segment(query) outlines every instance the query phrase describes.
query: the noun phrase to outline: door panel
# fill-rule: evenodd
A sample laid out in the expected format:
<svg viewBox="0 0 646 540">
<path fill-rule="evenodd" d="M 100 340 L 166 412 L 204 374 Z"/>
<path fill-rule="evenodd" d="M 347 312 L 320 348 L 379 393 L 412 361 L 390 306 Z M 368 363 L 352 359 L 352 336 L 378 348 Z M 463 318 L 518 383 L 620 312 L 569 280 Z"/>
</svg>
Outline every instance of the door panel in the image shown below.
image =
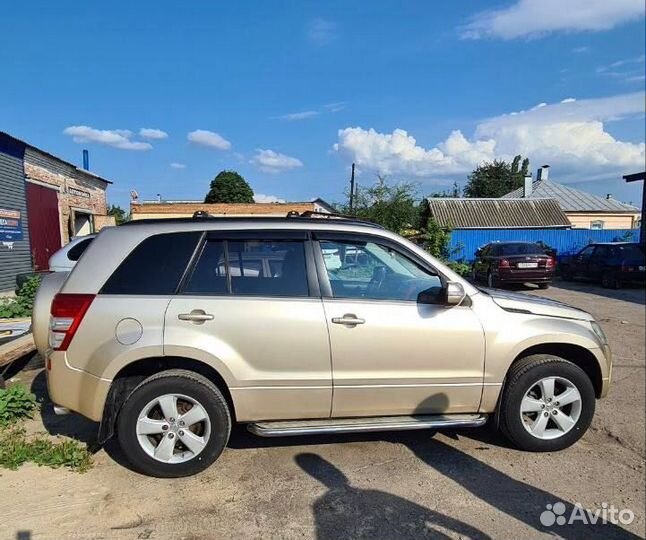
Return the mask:
<svg viewBox="0 0 646 540">
<path fill-rule="evenodd" d="M 483 330 L 475 314 L 467 307 L 449 307 L 409 303 L 373 302 L 326 300 L 324 304 L 329 324 L 333 363 L 334 394 L 332 416 L 337 417 L 351 416 L 474 412 L 478 410 L 482 388 L 484 364 L 484 339 Z M 366 322 L 355 326 L 330 323 L 332 319 L 346 314 L 353 314 Z"/>
<path fill-rule="evenodd" d="M 444 285 L 441 277 L 426 262 L 393 241 L 368 235 L 350 236 L 320 234 L 317 246 L 319 276 L 330 335 L 334 389 L 332 415 L 336 417 L 469 412 L 477 412 L 481 397 L 484 366 L 484 334 L 479 320 L 469 307 L 448 307 L 443 304 Z"/>
<path fill-rule="evenodd" d="M 321 299 L 256 298 L 187 296 L 179 296 L 172 299 L 165 317 L 164 355 L 186 356 L 207 362 L 220 372 L 230 387 L 238 421 L 330 417 L 332 388 L 329 341 Z M 180 314 L 188 314 L 198 309 L 214 318 L 202 322 L 179 319 Z"/>
<path fill-rule="evenodd" d="M 38 271 L 47 270 L 49 259 L 61 246 L 60 226 L 57 191 L 42 186 L 27 182 L 26 189 L 30 242 L 32 251 L 34 269 Z"/>
</svg>

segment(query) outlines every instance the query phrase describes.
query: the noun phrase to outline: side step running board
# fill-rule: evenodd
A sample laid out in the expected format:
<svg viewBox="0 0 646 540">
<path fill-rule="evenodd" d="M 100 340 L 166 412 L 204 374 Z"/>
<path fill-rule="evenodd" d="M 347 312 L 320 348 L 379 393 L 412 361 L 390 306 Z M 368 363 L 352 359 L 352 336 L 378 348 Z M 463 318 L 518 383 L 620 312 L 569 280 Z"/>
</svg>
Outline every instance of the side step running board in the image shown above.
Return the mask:
<svg viewBox="0 0 646 540">
<path fill-rule="evenodd" d="M 482 426 L 487 420 L 487 415 L 475 414 L 454 414 L 450 415 L 430 415 L 353 418 L 326 419 L 291 421 L 267 421 L 248 424 L 247 429 L 258 436 L 271 437 L 322 434 L 389 431 L 451 428 L 474 427 Z"/>
</svg>

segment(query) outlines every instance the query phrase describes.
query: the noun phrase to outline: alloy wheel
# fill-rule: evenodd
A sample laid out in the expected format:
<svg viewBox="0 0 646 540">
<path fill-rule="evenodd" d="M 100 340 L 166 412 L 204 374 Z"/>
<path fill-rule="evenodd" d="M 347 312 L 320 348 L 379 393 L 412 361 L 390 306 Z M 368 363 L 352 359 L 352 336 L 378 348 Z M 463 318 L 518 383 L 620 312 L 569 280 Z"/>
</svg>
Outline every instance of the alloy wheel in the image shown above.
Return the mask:
<svg viewBox="0 0 646 540">
<path fill-rule="evenodd" d="M 188 396 L 180 394 L 165 394 L 152 400 L 143 408 L 138 417 L 136 425 L 137 438 L 142 449 L 150 456 L 158 461 L 171 464 L 181 463 L 191 460 L 201 453 L 207 445 L 211 431 L 211 423 L 205 408 L 196 400 Z"/>
<path fill-rule="evenodd" d="M 528 389 L 521 402 L 520 413 L 522 424 L 531 435 L 539 439 L 546 440 L 556 439 L 566 434 L 575 426 L 581 415 L 582 405 L 582 397 L 576 386 L 566 378 L 553 376 L 542 378 Z"/>
</svg>

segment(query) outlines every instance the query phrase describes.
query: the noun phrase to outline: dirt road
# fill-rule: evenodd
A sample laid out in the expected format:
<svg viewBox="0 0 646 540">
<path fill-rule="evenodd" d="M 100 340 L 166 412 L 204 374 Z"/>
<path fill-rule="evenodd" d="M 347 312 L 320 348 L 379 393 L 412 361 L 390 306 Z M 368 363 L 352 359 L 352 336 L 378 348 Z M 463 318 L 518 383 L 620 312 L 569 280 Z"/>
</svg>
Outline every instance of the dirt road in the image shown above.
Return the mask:
<svg viewBox="0 0 646 540">
<path fill-rule="evenodd" d="M 95 468 L 84 474 L 26 466 L 17 471 L 1 471 L 2 510 L 1 538 L 205 539 L 210 538 L 489 538 L 644 538 L 645 303 L 643 290 L 611 291 L 578 284 L 558 284 L 550 290 L 536 293 L 590 310 L 606 330 L 615 353 L 614 383 L 609 398 L 599 402 L 592 428 L 573 448 L 554 454 L 528 454 L 509 448 L 504 439 L 488 429 L 454 432 L 416 432 L 350 436 L 262 439 L 237 428 L 223 457 L 207 471 L 189 479 L 161 480 L 141 476 L 127 469 L 114 443 L 95 455 Z M 576 502 L 590 510 L 604 510 L 603 504 L 633 511 L 636 519 L 625 525 L 550 524 L 557 516 L 547 508 L 570 515 Z M 29 428 L 91 440 L 97 427 L 79 417 L 55 417 L 46 406 L 41 417 L 31 421 Z M 45 393 L 42 371 L 20 374 L 40 394 Z"/>
</svg>

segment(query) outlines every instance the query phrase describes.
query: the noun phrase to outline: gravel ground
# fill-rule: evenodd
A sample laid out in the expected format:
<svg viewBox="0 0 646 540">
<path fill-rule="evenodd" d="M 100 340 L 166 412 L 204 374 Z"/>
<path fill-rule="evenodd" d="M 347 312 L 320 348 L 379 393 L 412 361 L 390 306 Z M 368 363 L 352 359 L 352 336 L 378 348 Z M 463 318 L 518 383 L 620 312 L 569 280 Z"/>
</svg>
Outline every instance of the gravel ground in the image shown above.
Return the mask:
<svg viewBox="0 0 646 540">
<path fill-rule="evenodd" d="M 592 428 L 576 446 L 555 454 L 532 454 L 510 449 L 504 439 L 488 428 L 455 432 L 420 432 L 279 439 L 260 439 L 237 427 L 227 450 L 216 464 L 200 475 L 188 479 L 162 480 L 144 477 L 129 470 L 114 443 L 95 453 L 95 468 L 84 474 L 26 466 L 17 471 L 3 471 L 0 477 L 0 492 L 3 496 L 2 538 L 107 538 L 148 539 L 267 538 L 554 538 L 644 538 L 645 290 L 607 291 L 593 286 L 557 283 L 551 290 L 531 292 L 591 310 L 607 332 L 615 353 L 614 383 L 609 397 L 599 403 Z M 590 510 L 602 510 L 604 504 L 635 512 L 632 524 L 597 524 L 541 525 L 540 514 L 558 502 L 564 503 L 553 507 L 569 516 L 576 502 Z M 43 430 L 91 442 L 97 426 L 77 416 L 55 417 L 47 406 L 40 417 L 30 422 L 29 431 Z M 41 395 L 45 394 L 42 370 L 29 370 L 17 375 Z"/>
</svg>

